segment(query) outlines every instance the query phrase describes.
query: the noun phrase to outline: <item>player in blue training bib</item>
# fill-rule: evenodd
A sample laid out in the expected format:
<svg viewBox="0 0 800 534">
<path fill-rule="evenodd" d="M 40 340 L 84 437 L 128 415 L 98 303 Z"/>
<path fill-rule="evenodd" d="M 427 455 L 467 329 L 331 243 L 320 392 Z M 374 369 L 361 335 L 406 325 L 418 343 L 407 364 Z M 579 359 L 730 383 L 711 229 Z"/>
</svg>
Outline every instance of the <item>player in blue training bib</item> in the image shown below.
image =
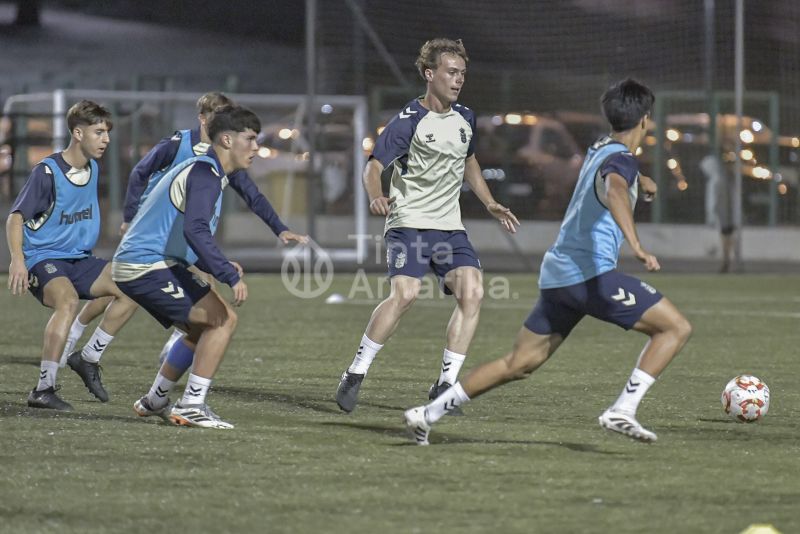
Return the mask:
<svg viewBox="0 0 800 534">
<path fill-rule="evenodd" d="M 80 376 L 91 393 L 104 403 L 108 400 L 108 394 L 101 381 L 98 362 L 115 335 L 136 310 L 136 304 L 123 295 L 111 279 L 109 263 L 92 255 L 100 230 L 100 213 L 97 190 L 99 177 L 96 159 L 102 156 L 109 142 L 109 135 L 112 125 L 110 112 L 96 103 L 84 100 L 71 107 L 66 118 L 70 133 L 70 145 L 63 152 L 52 154 L 35 167 L 13 205 L 7 223 L 8 242 L 12 260 L 9 272 L 9 287 L 14 295 L 29 291 L 44 305 L 54 309 L 53 315 L 47 323 L 38 384 L 29 394 L 27 402 L 30 407 L 63 410 L 72 410 L 71 406 L 57 395 L 55 382 L 60 360 L 66 346 L 70 325 L 76 317 L 80 298 L 100 300 L 100 310 L 107 309 L 105 316 L 84 348 L 69 355 L 65 362 Z"/>
<path fill-rule="evenodd" d="M 644 428 L 635 417 L 639 403 L 649 388 L 690 337 L 691 325 L 675 306 L 650 285 L 616 270 L 620 248 L 624 239 L 648 271 L 660 270 L 658 260 L 641 246 L 635 229 L 633 211 L 640 187 L 649 199 L 656 194 L 656 185 L 650 178 L 640 175 L 634 154 L 644 138 L 655 95 L 648 88 L 630 78 L 611 86 L 602 96 L 602 110 L 612 129 L 609 135 L 597 141 L 588 151 L 556 241 L 544 256 L 539 277 L 540 298 L 518 334 L 513 350 L 501 359 L 479 366 L 432 403 L 407 410 L 405 414 L 406 423 L 417 444 L 426 445 L 431 425 L 449 411 L 475 397 L 505 383 L 527 377 L 551 356 L 581 319 L 587 315 L 646 334 L 649 338 L 627 383 L 616 402 L 598 418 L 602 427 L 644 442 L 655 442 L 656 434 Z"/>
<path fill-rule="evenodd" d="M 461 220 L 459 197 L 464 180 L 506 231 L 513 233 L 519 223 L 511 211 L 495 201 L 483 177 L 474 153 L 476 129 L 474 111 L 456 102 L 465 79 L 467 58 L 463 43 L 448 39 L 432 39 L 422 46 L 417 62 L 419 73 L 427 83 L 426 95 L 408 103 L 389 123 L 379 136 L 364 172 L 364 180 L 372 214 L 386 216 L 385 237 L 391 293 L 374 311 L 351 364 L 342 375 L 336 394 L 337 405 L 345 412 L 351 412 L 355 407 L 362 382 L 374 358 L 395 330 L 402 316 L 415 300 L 420 291 L 422 276 L 433 270 L 446 294 L 454 294 L 456 304 L 446 334 L 447 343 L 443 352 L 440 376 L 429 389 L 429 398 L 435 398 L 455 381 L 477 326 L 483 293 L 480 261 L 468 238 Z M 380 176 L 385 168 L 393 169 L 389 197 L 383 195 Z"/>
</svg>

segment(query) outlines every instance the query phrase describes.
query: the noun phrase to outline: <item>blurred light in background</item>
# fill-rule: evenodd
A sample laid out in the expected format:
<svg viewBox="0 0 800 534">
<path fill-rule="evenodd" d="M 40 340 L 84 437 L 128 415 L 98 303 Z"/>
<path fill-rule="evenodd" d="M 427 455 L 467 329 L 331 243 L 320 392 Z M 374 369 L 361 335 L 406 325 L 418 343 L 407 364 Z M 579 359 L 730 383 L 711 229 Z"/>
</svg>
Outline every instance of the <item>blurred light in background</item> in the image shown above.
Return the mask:
<svg viewBox="0 0 800 534">
<path fill-rule="evenodd" d="M 666 137 L 671 141 L 678 141 L 680 137 L 680 135 L 678 131 L 674 129 L 668 129 L 666 132 Z"/>
<path fill-rule="evenodd" d="M 325 114 L 329 114 L 333 112 L 333 108 L 332 106 L 328 104 L 323 104 L 320 109 L 321 113 Z"/>
<path fill-rule="evenodd" d="M 754 120 L 751 125 L 752 129 L 754 132 L 758 132 L 761 131 L 763 126 L 762 125 L 759 121 Z"/>
<path fill-rule="evenodd" d="M 784 195 L 787 194 L 788 190 L 788 188 L 786 184 L 782 183 L 780 184 L 778 184 L 777 190 L 780 195 Z"/>
<path fill-rule="evenodd" d="M 677 188 L 681 191 L 686 191 L 688 188 L 688 182 L 685 180 L 680 180 L 677 184 Z"/>
<path fill-rule="evenodd" d="M 678 167 L 678 163 L 676 159 L 672 158 L 670 158 L 667 162 L 667 166 L 670 170 L 674 170 Z"/>
<path fill-rule="evenodd" d="M 374 147 L 374 140 L 370 137 L 365 137 L 362 141 L 362 149 L 365 151 L 371 152 Z"/>
<path fill-rule="evenodd" d="M 740 136 L 741 141 L 745 143 L 752 143 L 754 140 L 754 136 L 752 131 L 748 129 L 746 129 L 741 131 Z"/>
<path fill-rule="evenodd" d="M 518 114 L 512 113 L 510 113 L 505 116 L 505 121 L 507 124 L 516 125 L 520 124 L 522 121 L 522 116 Z"/>
<path fill-rule="evenodd" d="M 740 152 L 741 159 L 748 161 L 753 159 L 754 155 L 752 151 L 748 149 L 745 149 Z"/>
<path fill-rule="evenodd" d="M 753 167 L 753 177 L 759 179 L 769 179 L 771 176 L 771 172 L 766 168 L 761 166 Z"/>
<path fill-rule="evenodd" d="M 258 154 L 260 157 L 265 159 L 270 157 L 272 154 L 272 150 L 267 147 L 263 146 L 258 149 Z"/>
<path fill-rule="evenodd" d="M 292 137 L 292 130 L 287 128 L 283 128 L 278 132 L 278 136 L 282 139 L 287 140 Z"/>
</svg>

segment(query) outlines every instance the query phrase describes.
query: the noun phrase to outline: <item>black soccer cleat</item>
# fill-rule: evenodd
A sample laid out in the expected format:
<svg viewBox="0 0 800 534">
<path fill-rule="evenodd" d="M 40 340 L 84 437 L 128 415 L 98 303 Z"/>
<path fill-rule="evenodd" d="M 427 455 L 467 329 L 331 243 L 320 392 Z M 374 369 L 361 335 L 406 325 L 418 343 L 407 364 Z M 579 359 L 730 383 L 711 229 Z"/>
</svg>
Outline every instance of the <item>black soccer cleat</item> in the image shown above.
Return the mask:
<svg viewBox="0 0 800 534">
<path fill-rule="evenodd" d="M 357 403 L 359 390 L 365 374 L 350 373 L 346 370 L 342 375 L 339 385 L 336 392 L 336 401 L 341 410 L 348 413 L 352 412 Z"/>
<path fill-rule="evenodd" d="M 446 382 L 439 384 L 437 379 L 429 389 L 429 400 L 434 400 L 444 393 L 448 389 L 453 386 Z M 458 416 L 462 416 L 465 414 L 459 406 L 455 406 L 455 407 L 447 411 L 447 415 Z"/>
<path fill-rule="evenodd" d="M 109 397 L 101 381 L 100 372 L 100 364 L 86 361 L 82 358 L 80 349 L 72 353 L 67 359 L 68 366 L 80 376 L 89 392 L 102 402 L 107 402 Z"/>
<path fill-rule="evenodd" d="M 73 407 L 68 403 L 59 398 L 56 392 L 61 386 L 57 386 L 38 391 L 34 388 L 30 393 L 27 399 L 27 405 L 30 407 L 37 408 L 50 409 L 62 411 L 72 411 Z"/>
</svg>

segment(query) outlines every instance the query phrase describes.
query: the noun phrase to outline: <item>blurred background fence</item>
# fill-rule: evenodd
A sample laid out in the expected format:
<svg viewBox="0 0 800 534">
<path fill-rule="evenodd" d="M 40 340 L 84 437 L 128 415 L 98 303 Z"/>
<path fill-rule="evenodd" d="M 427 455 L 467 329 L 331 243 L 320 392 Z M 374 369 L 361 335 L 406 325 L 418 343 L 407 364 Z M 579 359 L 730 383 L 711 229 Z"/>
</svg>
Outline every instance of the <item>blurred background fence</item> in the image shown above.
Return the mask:
<svg viewBox="0 0 800 534">
<path fill-rule="evenodd" d="M 650 132 L 639 155 L 643 172 L 658 180 L 661 192 L 654 204 L 638 203 L 638 220 L 671 225 L 697 225 L 694 243 L 668 240 L 662 254 L 711 258 L 717 256 L 713 186 L 699 165 L 706 156 L 716 153 L 727 164 L 738 156 L 742 163 L 742 221 L 745 229 L 796 233 L 800 219 L 800 3 L 792 1 L 745 2 L 743 123 L 738 128 L 734 116 L 735 0 L 556 0 L 440 1 L 423 6 L 411 0 L 330 0 L 252 3 L 242 0 L 179 2 L 28 1 L 0 3 L 0 97 L 6 109 L 0 129 L 0 207 L 8 208 L 34 164 L 57 147 L 66 134 L 48 97 L 35 106 L 14 95 L 45 94 L 65 88 L 72 104 L 81 91 L 125 91 L 129 99 L 98 99 L 115 109 L 114 148 L 103 159 L 104 246 L 113 247 L 129 171 L 154 143 L 175 130 L 196 125 L 190 98 L 170 98 L 175 94 L 198 95 L 211 89 L 255 95 L 296 95 L 297 105 L 258 108 L 265 126 L 253 175 L 278 210 L 299 230 L 312 229 L 322 246 L 358 249 L 353 233 L 381 234 L 382 222 L 374 218 L 358 224 L 362 204 L 357 177 L 380 127 L 425 87 L 413 66 L 420 44 L 436 35 L 463 39 L 471 62 L 461 100 L 478 114 L 478 157 L 494 195 L 527 221 L 537 221 L 540 238 L 499 239 L 476 199 L 465 187 L 461 209 L 482 250 L 536 254 L 547 245 L 569 199 L 586 147 L 607 130 L 599 110 L 599 95 L 612 82 L 630 75 L 650 85 L 658 95 Z M 226 244 L 261 248 L 273 242 L 240 202 L 229 198 L 226 208 L 234 217 L 220 236 Z M 351 107 L 314 95 L 361 98 L 365 116 L 358 118 Z M 774 257 L 745 243 L 748 259 Z M 165 98 L 145 101 L 134 95 L 160 93 Z M 791 253 L 774 259 L 796 260 Z"/>
</svg>

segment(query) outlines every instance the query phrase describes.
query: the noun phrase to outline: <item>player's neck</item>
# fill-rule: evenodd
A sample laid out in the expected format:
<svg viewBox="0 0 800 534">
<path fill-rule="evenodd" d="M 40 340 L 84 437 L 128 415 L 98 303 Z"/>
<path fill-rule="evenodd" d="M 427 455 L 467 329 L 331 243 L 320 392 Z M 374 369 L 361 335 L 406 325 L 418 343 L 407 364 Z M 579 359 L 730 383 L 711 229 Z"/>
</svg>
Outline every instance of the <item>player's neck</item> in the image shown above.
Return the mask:
<svg viewBox="0 0 800 534">
<path fill-rule="evenodd" d="M 70 165 L 71 167 L 79 169 L 86 167 L 88 163 L 88 159 L 81 149 L 80 145 L 72 141 L 69 146 L 62 152 L 62 156 L 66 163 Z"/>
<path fill-rule="evenodd" d="M 226 150 L 220 146 L 214 146 L 214 151 L 221 165 L 223 171 L 226 176 L 231 174 L 239 169 L 234 166 L 233 161 L 228 150 Z"/>
<path fill-rule="evenodd" d="M 445 113 L 451 110 L 451 103 L 438 98 L 429 91 L 426 95 L 422 98 L 421 103 L 426 109 L 435 113 Z"/>
<path fill-rule="evenodd" d="M 640 145 L 640 141 L 637 137 L 634 131 L 628 131 L 624 132 L 613 132 L 610 136 L 612 139 L 625 145 L 632 154 L 638 149 Z"/>
</svg>

